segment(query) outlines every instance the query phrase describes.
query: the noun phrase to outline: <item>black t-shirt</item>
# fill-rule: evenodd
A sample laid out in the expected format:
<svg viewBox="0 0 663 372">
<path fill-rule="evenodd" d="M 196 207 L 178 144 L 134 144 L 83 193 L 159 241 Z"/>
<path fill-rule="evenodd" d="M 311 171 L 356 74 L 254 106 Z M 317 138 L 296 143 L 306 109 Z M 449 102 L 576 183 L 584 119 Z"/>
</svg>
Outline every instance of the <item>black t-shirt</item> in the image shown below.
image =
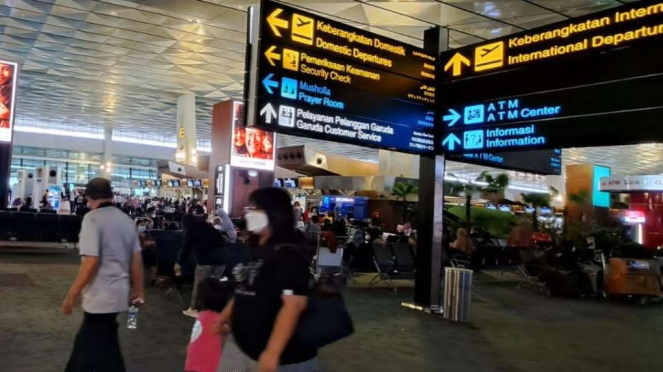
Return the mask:
<svg viewBox="0 0 663 372">
<path fill-rule="evenodd" d="M 243 352 L 254 360 L 258 360 L 261 353 L 265 350 L 273 329 L 276 318 L 282 306 L 281 295 L 295 295 L 308 296 L 310 292 L 310 278 L 309 263 L 302 249 L 288 245 L 282 245 L 275 249 L 265 247 L 260 249 L 269 253 L 264 258 L 246 265 L 238 265 L 233 271 L 235 278 L 239 283 L 235 296 L 235 302 L 232 319 L 232 329 L 236 343 Z M 317 355 L 317 350 L 300 345 L 295 346 L 291 339 L 281 356 L 280 365 L 304 362 L 313 358 Z"/>
</svg>

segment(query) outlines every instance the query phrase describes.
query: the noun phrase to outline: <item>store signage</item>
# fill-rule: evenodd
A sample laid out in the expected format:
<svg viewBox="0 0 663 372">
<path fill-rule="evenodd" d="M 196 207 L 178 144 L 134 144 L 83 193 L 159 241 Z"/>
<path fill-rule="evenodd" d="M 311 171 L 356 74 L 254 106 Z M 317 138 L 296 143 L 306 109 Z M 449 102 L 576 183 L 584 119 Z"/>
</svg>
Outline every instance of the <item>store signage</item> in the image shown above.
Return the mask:
<svg viewBox="0 0 663 372">
<path fill-rule="evenodd" d="M 487 166 L 498 168 L 545 175 L 561 175 L 562 165 L 562 161 L 561 157 L 562 153 L 562 149 L 553 149 L 551 150 L 545 150 L 521 152 L 469 152 L 461 154 L 449 154 L 447 157 L 448 160 Z"/>
<path fill-rule="evenodd" d="M 438 120 L 441 124 L 436 143 L 438 153 L 463 153 L 546 150 L 555 148 L 624 145 L 663 141 L 663 133 L 660 129 L 660 119 L 663 115 L 663 103 L 659 90 L 663 83 L 663 51 L 660 47 L 659 29 L 663 30 L 663 2 L 639 2 L 584 17 L 443 54 L 439 67 L 444 73 L 438 94 L 441 107 Z M 559 53 L 555 43 L 562 45 L 588 44 L 583 53 Z M 454 70 L 454 62 L 460 67 Z M 569 58 L 560 59 L 563 54 Z"/>
<path fill-rule="evenodd" d="M 442 60 L 446 77 L 451 78 L 460 78 L 517 67 L 528 66 L 540 61 L 561 59 L 585 53 L 599 52 L 605 49 L 629 46 L 643 40 L 663 37 L 663 2 L 643 2 L 598 13 L 585 17 L 562 22 L 542 28 L 527 31 L 498 40 L 460 49 L 445 54 Z"/>
<path fill-rule="evenodd" d="M 255 126 L 279 132 L 340 142 L 415 153 L 433 152 L 435 144 L 434 129 L 435 77 L 435 57 L 425 53 L 421 49 L 270 1 L 262 1 L 261 6 L 259 40 L 253 57 L 255 61 L 250 117 Z"/>
<path fill-rule="evenodd" d="M 231 154 L 231 160 L 230 164 L 235 167 L 256 169 L 263 170 L 274 170 L 275 136 L 273 132 L 263 130 L 255 127 L 245 126 L 242 121 L 244 104 L 236 100 L 233 104 Z"/>
<path fill-rule="evenodd" d="M 4 142 L 8 143 L 12 142 L 13 127 L 15 112 L 16 89 L 17 85 L 18 67 L 16 63 L 4 61 L 0 61 L 0 143 Z"/>
<path fill-rule="evenodd" d="M 663 175 L 639 175 L 635 176 L 613 176 L 600 178 L 599 191 L 613 191 L 617 192 L 621 191 L 625 192 L 634 191 L 663 191 Z"/>
</svg>

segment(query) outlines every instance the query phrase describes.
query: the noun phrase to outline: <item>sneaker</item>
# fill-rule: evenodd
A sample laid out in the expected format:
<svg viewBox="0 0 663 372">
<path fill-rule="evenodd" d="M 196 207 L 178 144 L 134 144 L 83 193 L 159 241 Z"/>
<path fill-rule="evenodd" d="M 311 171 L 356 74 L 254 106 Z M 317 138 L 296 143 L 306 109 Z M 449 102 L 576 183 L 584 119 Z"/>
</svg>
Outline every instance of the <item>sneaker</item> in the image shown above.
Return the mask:
<svg viewBox="0 0 663 372">
<path fill-rule="evenodd" d="M 189 308 L 190 309 L 187 309 L 182 312 L 183 314 L 184 315 L 193 318 L 197 318 L 198 313 L 199 312 L 193 309 Z"/>
</svg>

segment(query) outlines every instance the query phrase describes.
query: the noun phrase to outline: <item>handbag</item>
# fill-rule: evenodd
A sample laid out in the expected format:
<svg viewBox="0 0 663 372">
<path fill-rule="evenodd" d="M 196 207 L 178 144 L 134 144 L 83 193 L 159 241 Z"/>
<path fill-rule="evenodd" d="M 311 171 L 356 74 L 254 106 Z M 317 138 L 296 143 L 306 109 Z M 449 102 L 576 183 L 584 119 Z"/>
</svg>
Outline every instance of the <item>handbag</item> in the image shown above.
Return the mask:
<svg viewBox="0 0 663 372">
<path fill-rule="evenodd" d="M 324 280 L 319 280 L 314 284 L 313 292 L 308 298 L 307 308 L 301 317 L 293 337 L 295 344 L 304 347 L 317 349 L 349 336 L 354 333 L 353 323 L 342 296 L 335 286 L 329 284 Z"/>
<path fill-rule="evenodd" d="M 323 276 L 316 279 L 312 286 L 312 293 L 308 296 L 307 307 L 301 316 L 292 338 L 291 342 L 298 347 L 309 349 L 317 349 L 349 336 L 355 332 L 352 320 L 338 287 L 330 277 Z M 277 250 L 286 247 L 297 248 L 288 244 L 275 247 Z"/>
</svg>

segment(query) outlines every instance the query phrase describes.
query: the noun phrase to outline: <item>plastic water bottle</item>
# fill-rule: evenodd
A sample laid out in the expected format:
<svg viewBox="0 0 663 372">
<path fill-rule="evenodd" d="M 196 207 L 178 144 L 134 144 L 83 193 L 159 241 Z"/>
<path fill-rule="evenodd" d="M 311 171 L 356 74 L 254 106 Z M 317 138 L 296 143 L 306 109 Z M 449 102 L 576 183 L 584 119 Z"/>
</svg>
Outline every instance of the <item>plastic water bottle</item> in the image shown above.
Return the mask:
<svg viewBox="0 0 663 372">
<path fill-rule="evenodd" d="M 131 305 L 131 306 L 128 311 L 127 326 L 128 329 L 137 329 L 137 323 L 138 309 L 135 305 Z"/>
</svg>

